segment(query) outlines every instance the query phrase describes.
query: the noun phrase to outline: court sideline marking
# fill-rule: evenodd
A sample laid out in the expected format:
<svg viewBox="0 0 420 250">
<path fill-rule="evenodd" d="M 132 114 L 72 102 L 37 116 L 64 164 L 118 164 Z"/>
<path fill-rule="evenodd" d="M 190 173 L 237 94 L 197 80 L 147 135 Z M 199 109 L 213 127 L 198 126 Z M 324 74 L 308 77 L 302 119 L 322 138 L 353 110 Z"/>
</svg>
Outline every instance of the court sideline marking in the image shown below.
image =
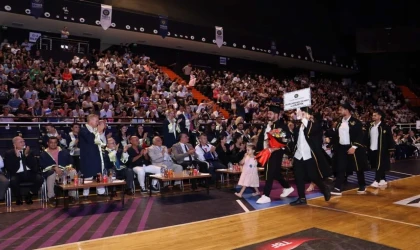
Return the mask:
<svg viewBox="0 0 420 250">
<path fill-rule="evenodd" d="M 413 174 L 404 173 L 404 172 L 393 171 L 389 171 L 389 172 L 401 174 L 409 176 L 413 176 Z"/>
<path fill-rule="evenodd" d="M 242 201 L 238 200 L 235 201 L 242 207 L 242 208 L 245 212 L 246 213 L 250 212 L 248 208 L 244 205 Z"/>
<path fill-rule="evenodd" d="M 353 212 L 348 211 L 334 208 L 320 206 L 318 205 L 308 204 L 308 205 L 313 207 L 320 208 L 333 211 L 339 212 L 361 216 L 375 219 L 388 221 L 391 222 L 398 223 L 411 226 L 420 228 L 420 225 L 396 220 L 390 219 L 364 214 Z"/>
</svg>

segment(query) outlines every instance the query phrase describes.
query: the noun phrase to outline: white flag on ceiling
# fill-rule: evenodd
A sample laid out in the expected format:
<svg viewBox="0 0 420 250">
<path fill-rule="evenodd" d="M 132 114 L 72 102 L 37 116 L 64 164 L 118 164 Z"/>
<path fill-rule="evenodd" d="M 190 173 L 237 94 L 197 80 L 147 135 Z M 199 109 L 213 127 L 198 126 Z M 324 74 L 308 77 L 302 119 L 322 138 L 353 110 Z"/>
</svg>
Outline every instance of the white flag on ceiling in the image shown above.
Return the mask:
<svg viewBox="0 0 420 250">
<path fill-rule="evenodd" d="M 106 30 L 111 26 L 112 20 L 112 6 L 108 5 L 101 4 L 101 13 L 100 22 L 103 29 Z"/>
<path fill-rule="evenodd" d="M 217 26 L 215 27 L 216 39 L 215 38 L 216 42 L 216 43 L 219 48 L 223 45 L 223 27 L 219 27 Z"/>
<path fill-rule="evenodd" d="M 310 57 L 313 62 L 314 60 L 312 50 L 310 46 L 306 46 L 306 48 Z"/>
</svg>

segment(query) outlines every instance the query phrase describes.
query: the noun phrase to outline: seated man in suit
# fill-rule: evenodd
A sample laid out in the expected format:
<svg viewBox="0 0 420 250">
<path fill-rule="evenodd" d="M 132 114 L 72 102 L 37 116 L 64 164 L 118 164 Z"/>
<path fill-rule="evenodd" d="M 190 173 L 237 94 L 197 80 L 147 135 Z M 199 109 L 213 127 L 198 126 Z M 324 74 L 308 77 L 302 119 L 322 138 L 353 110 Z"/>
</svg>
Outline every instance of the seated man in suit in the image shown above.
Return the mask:
<svg viewBox="0 0 420 250">
<path fill-rule="evenodd" d="M 103 153 L 103 159 L 105 167 L 108 171 L 112 169 L 116 172 L 116 178 L 125 180 L 127 184 L 126 188 L 125 193 L 129 195 L 133 195 L 133 187 L 134 173 L 132 168 L 127 167 L 127 163 L 129 159 L 129 155 L 127 151 L 129 147 L 128 145 L 124 146 L 123 150 L 119 150 L 114 139 L 112 137 L 107 139 L 107 145 Z M 113 193 L 115 194 L 115 190 Z"/>
<path fill-rule="evenodd" d="M 38 169 L 36 161 L 34 156 L 29 147 L 25 147 L 25 142 L 23 138 L 19 136 L 13 138 L 12 142 L 13 142 L 14 149 L 10 150 L 5 153 L 5 167 L 11 178 L 10 183 L 11 188 L 13 193 L 16 197 L 16 205 L 23 205 L 21 193 L 20 186 L 21 182 L 32 182 L 33 184 L 25 199 L 26 204 L 33 204 L 32 195 L 37 192 L 38 192 L 43 182 L 42 176 L 38 173 Z"/>
<path fill-rule="evenodd" d="M 180 165 L 185 169 L 189 166 L 198 166 L 199 171 L 201 172 L 208 173 L 209 171 L 209 166 L 208 162 L 200 161 L 195 149 L 194 148 L 189 142 L 189 136 L 185 133 L 181 133 L 179 142 L 173 145 L 172 148 L 172 155 L 176 162 Z"/>
<path fill-rule="evenodd" d="M 48 137 L 48 147 L 41 154 L 39 163 L 47 183 L 47 195 L 50 203 L 55 204 L 55 195 L 54 188 L 57 174 L 59 177 L 63 176 L 63 171 L 67 171 L 67 175 L 68 174 L 72 180 L 77 171 L 73 168 L 72 169 L 73 160 L 69 152 L 65 149 L 61 149 L 58 145 L 58 139 L 55 137 Z M 73 197 L 77 196 L 75 191 L 69 191 L 69 196 Z"/>
<path fill-rule="evenodd" d="M 212 180 L 214 183 L 217 179 L 217 175 L 216 170 L 219 169 L 227 169 L 227 167 L 221 163 L 218 159 L 218 156 L 216 152 L 216 147 L 208 143 L 207 136 L 204 132 L 199 137 L 199 144 L 195 147 L 195 151 L 200 161 L 207 162 L 209 165 L 209 171 L 212 176 Z"/>
<path fill-rule="evenodd" d="M 141 192 L 146 192 L 147 194 L 147 190 L 145 187 L 145 173 L 161 174 L 161 168 L 150 164 L 148 153 L 148 149 L 146 148 L 143 149 L 139 144 L 139 138 L 136 136 L 132 136 L 130 139 L 131 147 L 126 151 L 129 155 L 129 167 L 133 169 L 133 171 L 137 174 L 139 183 L 141 188 Z M 157 181 L 155 178 L 152 182 L 152 192 L 159 192 L 159 189 L 157 187 Z"/>
<path fill-rule="evenodd" d="M 172 149 L 168 149 L 166 146 L 162 146 L 162 140 L 159 136 L 155 136 L 153 139 L 153 145 L 148 148 L 148 154 L 151 160 L 152 164 L 153 165 L 161 167 L 165 167 L 169 169 L 171 169 L 176 173 L 182 173 L 183 169 L 182 166 L 174 163 L 170 155 Z M 180 185 L 180 181 L 176 181 L 174 185 Z"/>
<path fill-rule="evenodd" d="M 2 171 L 2 169 L 4 166 L 3 158 L 0 155 L 0 202 L 4 201 L 5 199 L 5 193 L 9 185 L 9 181 L 6 177 Z"/>
</svg>

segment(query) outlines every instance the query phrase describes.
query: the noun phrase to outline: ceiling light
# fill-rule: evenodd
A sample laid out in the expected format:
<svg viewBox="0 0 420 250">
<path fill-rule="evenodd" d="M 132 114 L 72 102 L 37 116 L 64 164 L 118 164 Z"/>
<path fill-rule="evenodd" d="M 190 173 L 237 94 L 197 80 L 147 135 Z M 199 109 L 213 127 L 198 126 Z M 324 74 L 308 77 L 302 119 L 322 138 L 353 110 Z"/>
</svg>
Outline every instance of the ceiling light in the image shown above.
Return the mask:
<svg viewBox="0 0 420 250">
<path fill-rule="evenodd" d="M 95 21 L 96 25 L 100 25 L 100 21 L 98 20 Z"/>
<path fill-rule="evenodd" d="M 191 36 L 190 39 L 193 40 L 196 38 L 193 36 Z"/>
<path fill-rule="evenodd" d="M 131 29 L 130 25 L 126 25 L 126 29 L 129 30 Z"/>
<path fill-rule="evenodd" d="M 84 18 L 80 18 L 79 20 L 82 24 L 83 22 L 84 24 L 85 20 Z"/>
<path fill-rule="evenodd" d="M 255 47 L 252 47 L 252 50 L 255 50 Z"/>
<path fill-rule="evenodd" d="M 223 45 L 225 45 L 226 47 L 227 44 L 225 40 L 223 43 Z"/>
<path fill-rule="evenodd" d="M 213 39 L 213 43 L 216 43 L 216 40 Z"/>
<path fill-rule="evenodd" d="M 246 49 L 246 45 L 241 46 L 245 49 Z"/>
<path fill-rule="evenodd" d="M 72 16 L 71 20 L 74 21 L 75 20 Z"/>
<path fill-rule="evenodd" d="M 301 59 L 301 56 L 299 54 L 298 59 Z"/>
<path fill-rule="evenodd" d="M 287 54 L 285 53 L 282 55 L 287 56 Z"/>
<path fill-rule="evenodd" d="M 153 29 L 153 33 L 156 34 L 159 32 L 155 29 L 154 31 Z"/>
<path fill-rule="evenodd" d="M 146 30 L 142 27 L 140 27 L 140 31 L 143 32 Z"/>
<path fill-rule="evenodd" d="M 116 24 L 115 23 L 111 23 L 111 25 L 114 29 L 116 26 Z"/>
<path fill-rule="evenodd" d="M 12 7 L 11 9 L 11 6 L 7 5 L 3 8 L 7 11 L 11 11 Z"/>
<path fill-rule="evenodd" d="M 207 41 L 206 40 L 203 36 L 202 41 L 203 42 Z"/>
<path fill-rule="evenodd" d="M 25 9 L 25 13 L 29 15 L 31 14 L 31 10 L 29 9 Z"/>
<path fill-rule="evenodd" d="M 48 18 L 50 17 L 50 13 L 49 12 L 45 12 L 44 15 L 47 19 Z"/>
<path fill-rule="evenodd" d="M 307 56 L 306 58 L 305 56 L 305 60 L 308 60 Z"/>
<path fill-rule="evenodd" d="M 279 55 L 279 53 L 280 52 L 276 51 L 276 54 Z"/>
<path fill-rule="evenodd" d="M 233 47 L 236 47 L 236 43 L 233 43 Z"/>
</svg>

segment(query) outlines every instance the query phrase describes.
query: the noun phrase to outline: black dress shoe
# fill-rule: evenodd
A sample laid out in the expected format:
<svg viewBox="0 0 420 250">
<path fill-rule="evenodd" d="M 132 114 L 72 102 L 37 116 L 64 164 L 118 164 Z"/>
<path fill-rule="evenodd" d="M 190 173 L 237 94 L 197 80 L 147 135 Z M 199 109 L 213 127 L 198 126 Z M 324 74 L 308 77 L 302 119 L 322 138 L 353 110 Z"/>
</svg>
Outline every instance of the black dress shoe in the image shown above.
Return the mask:
<svg viewBox="0 0 420 250">
<path fill-rule="evenodd" d="M 32 198 L 31 195 L 29 195 L 25 197 L 25 203 L 29 205 L 32 204 L 33 204 Z"/>
<path fill-rule="evenodd" d="M 324 197 L 325 201 L 329 201 L 331 197 L 331 191 L 329 187 L 330 186 L 325 185 Z"/>
<path fill-rule="evenodd" d="M 291 206 L 306 205 L 307 205 L 307 202 L 305 198 L 298 198 L 298 199 L 290 203 Z"/>
<path fill-rule="evenodd" d="M 23 205 L 23 204 L 22 200 L 16 200 L 16 205 L 19 205 L 17 206 L 22 205 Z"/>
<path fill-rule="evenodd" d="M 132 196 L 133 195 L 134 195 L 133 191 L 131 189 L 127 189 L 126 191 L 125 189 L 125 194 L 128 195 Z M 117 196 L 116 192 L 115 191 L 115 196 Z"/>
</svg>

